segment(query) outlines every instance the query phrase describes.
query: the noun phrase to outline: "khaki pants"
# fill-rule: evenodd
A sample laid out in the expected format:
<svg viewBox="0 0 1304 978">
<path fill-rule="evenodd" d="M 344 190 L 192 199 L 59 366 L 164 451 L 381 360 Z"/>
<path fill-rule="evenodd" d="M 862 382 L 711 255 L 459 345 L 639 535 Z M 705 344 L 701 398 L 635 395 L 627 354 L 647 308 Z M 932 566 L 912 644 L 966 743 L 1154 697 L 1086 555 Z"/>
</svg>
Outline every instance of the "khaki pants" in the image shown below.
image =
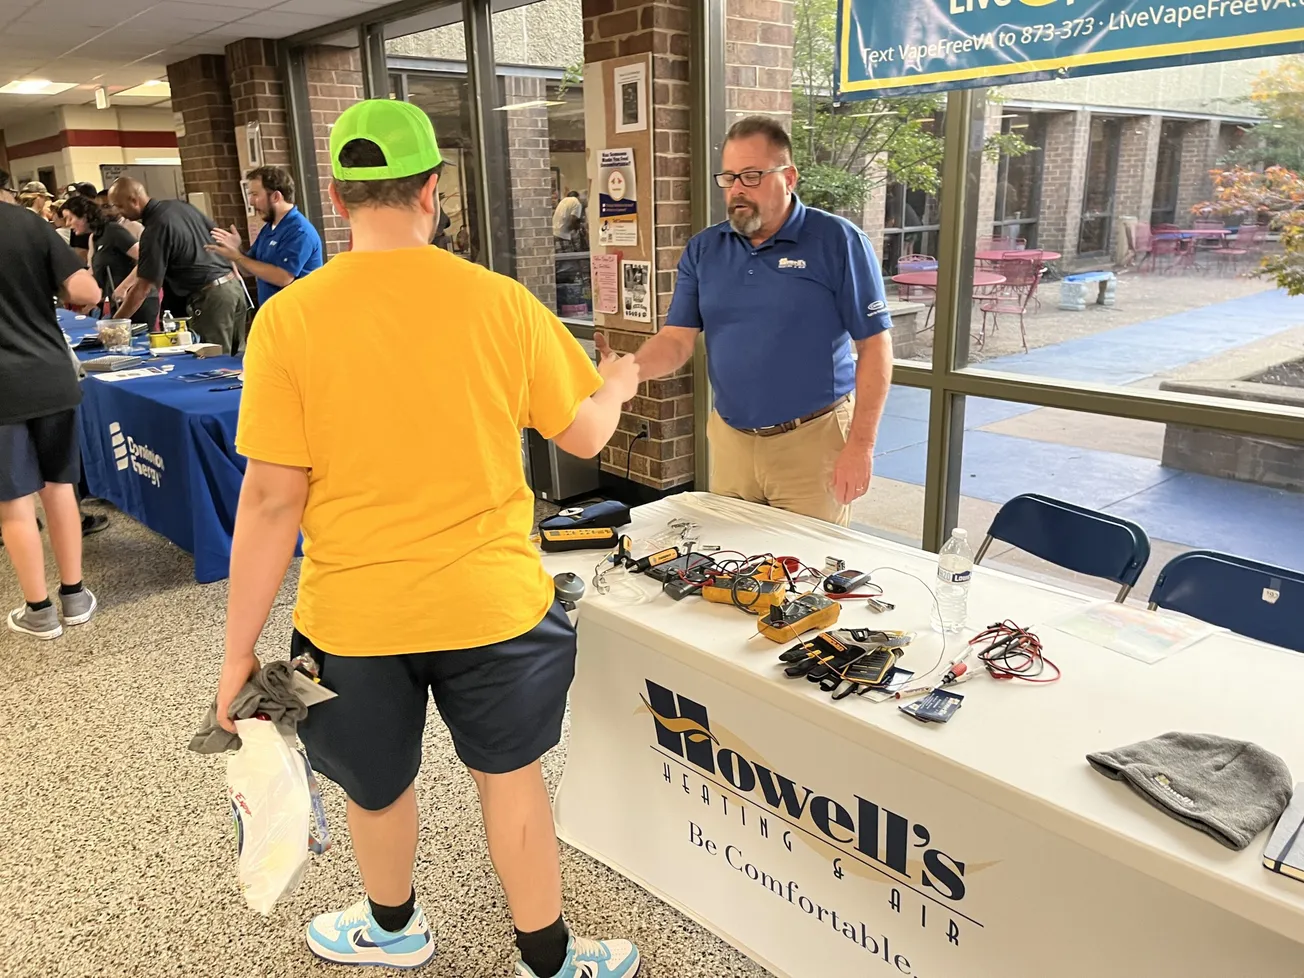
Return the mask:
<svg viewBox="0 0 1304 978">
<path fill-rule="evenodd" d="M 849 527 L 852 507 L 839 504 L 832 491 L 833 470 L 838 455 L 845 446 L 854 410 L 854 402 L 849 400 L 832 412 L 785 433 L 769 437 L 746 434 L 727 425 L 717 413 L 712 412 L 708 427 L 710 450 L 710 489 L 713 493 L 763 504 Z"/>
<path fill-rule="evenodd" d="M 233 280 L 195 293 L 189 299 L 190 327 L 202 342 L 218 344 L 227 355 L 237 352 L 243 345 L 247 330 L 248 305 L 243 288 L 238 281 Z"/>
</svg>

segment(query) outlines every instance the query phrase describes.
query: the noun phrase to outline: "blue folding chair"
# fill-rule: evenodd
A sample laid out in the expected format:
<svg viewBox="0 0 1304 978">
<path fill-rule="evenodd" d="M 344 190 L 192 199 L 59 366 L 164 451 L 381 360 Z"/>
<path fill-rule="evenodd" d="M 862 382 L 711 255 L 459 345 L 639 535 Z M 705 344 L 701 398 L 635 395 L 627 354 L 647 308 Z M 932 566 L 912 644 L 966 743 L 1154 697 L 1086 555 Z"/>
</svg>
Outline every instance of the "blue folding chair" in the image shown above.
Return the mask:
<svg viewBox="0 0 1304 978">
<path fill-rule="evenodd" d="M 994 540 L 998 539 L 1061 567 L 1089 576 L 1106 579 L 1122 586 L 1115 601 L 1122 603 L 1136 583 L 1150 556 L 1150 543 L 1146 533 L 1137 523 L 1037 494 L 1023 494 L 1008 501 L 997 514 L 974 560 L 980 562 Z"/>
<path fill-rule="evenodd" d="M 1163 608 L 1180 612 L 1249 637 L 1300 652 L 1304 650 L 1304 573 L 1213 551 L 1198 550 L 1181 554 L 1169 561 L 1158 576 L 1150 597 L 1149 609 Z"/>
</svg>

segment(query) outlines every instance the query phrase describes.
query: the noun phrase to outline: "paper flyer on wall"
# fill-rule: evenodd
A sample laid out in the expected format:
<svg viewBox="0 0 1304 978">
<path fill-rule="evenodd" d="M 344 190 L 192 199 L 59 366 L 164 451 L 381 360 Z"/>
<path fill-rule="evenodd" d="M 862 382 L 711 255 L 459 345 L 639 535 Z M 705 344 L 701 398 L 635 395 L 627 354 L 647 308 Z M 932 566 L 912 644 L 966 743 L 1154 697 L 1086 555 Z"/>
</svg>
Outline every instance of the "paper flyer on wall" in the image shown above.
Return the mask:
<svg viewBox="0 0 1304 978">
<path fill-rule="evenodd" d="M 623 315 L 628 320 L 648 323 L 652 322 L 650 295 L 651 262 L 623 261 L 622 266 Z"/>
<path fill-rule="evenodd" d="M 1154 664 L 1190 646 L 1219 629 L 1191 618 L 1176 617 L 1110 602 L 1101 602 L 1078 609 L 1052 622 L 1057 630 L 1148 664 Z"/>
<path fill-rule="evenodd" d="M 614 132 L 619 133 L 647 130 L 645 89 L 646 85 L 646 65 L 642 63 L 619 66 L 613 70 L 613 83 L 616 94 L 614 102 Z"/>
<path fill-rule="evenodd" d="M 619 275 L 618 271 L 619 257 L 615 254 L 594 255 L 590 257 L 594 312 L 614 315 L 620 313 Z"/>
<path fill-rule="evenodd" d="M 636 246 L 638 242 L 638 215 L 634 149 L 608 149 L 600 151 L 599 180 L 599 244 L 605 246 Z"/>
</svg>

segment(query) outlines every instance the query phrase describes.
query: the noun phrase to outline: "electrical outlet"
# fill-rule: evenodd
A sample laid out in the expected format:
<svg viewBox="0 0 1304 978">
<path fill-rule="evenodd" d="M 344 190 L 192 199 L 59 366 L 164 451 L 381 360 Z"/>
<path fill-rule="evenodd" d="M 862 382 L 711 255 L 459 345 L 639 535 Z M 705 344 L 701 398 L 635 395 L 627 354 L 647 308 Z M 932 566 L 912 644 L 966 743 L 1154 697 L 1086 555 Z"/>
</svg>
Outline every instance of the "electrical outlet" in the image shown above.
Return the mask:
<svg viewBox="0 0 1304 978">
<path fill-rule="evenodd" d="M 645 421 L 640 424 L 639 433 L 644 437 L 650 437 L 650 428 L 648 422 Z"/>
</svg>

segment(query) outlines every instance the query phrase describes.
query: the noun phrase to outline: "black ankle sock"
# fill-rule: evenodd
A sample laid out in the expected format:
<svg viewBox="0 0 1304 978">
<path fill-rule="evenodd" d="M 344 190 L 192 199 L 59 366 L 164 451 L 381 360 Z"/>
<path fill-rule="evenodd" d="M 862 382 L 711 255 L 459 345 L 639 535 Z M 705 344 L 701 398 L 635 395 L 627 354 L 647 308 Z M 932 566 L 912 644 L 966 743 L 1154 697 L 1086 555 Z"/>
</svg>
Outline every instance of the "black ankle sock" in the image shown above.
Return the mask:
<svg viewBox="0 0 1304 978">
<path fill-rule="evenodd" d="M 561 916 L 553 924 L 541 930 L 527 933 L 516 930 L 515 940 L 523 961 L 540 978 L 552 978 L 560 972 L 565 961 L 570 933 Z"/>
<path fill-rule="evenodd" d="M 84 588 L 81 580 L 72 584 L 61 584 L 59 591 L 60 595 L 70 595 L 82 592 Z"/>
<path fill-rule="evenodd" d="M 39 602 L 27 602 L 27 607 L 34 612 L 44 610 L 51 607 L 52 603 L 48 595 L 47 598 Z"/>
<path fill-rule="evenodd" d="M 385 930 L 392 933 L 396 933 L 400 931 L 407 925 L 415 910 L 415 894 L 414 889 L 408 899 L 401 905 L 394 907 L 381 905 L 368 898 L 372 914 L 378 924 Z"/>
</svg>

